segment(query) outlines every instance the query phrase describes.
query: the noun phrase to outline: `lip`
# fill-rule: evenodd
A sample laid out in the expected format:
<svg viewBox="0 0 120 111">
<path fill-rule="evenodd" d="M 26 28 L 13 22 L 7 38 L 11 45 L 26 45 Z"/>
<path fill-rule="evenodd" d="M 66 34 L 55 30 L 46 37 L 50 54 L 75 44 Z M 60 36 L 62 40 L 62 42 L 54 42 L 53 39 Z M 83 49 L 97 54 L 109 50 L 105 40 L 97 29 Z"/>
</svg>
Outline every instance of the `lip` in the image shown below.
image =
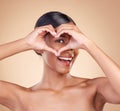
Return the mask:
<svg viewBox="0 0 120 111">
<path fill-rule="evenodd" d="M 58 56 L 57 59 L 59 62 L 61 64 L 68 67 L 71 67 L 74 62 L 75 58 L 76 58 L 76 54 L 75 50 L 69 49 L 71 50 L 65 50 L 67 51 L 60 53 L 62 54 Z"/>
<path fill-rule="evenodd" d="M 61 56 L 57 57 L 57 58 L 62 65 L 70 67 L 68 66 L 72 66 L 74 58 L 72 57 L 68 57 Z"/>
</svg>

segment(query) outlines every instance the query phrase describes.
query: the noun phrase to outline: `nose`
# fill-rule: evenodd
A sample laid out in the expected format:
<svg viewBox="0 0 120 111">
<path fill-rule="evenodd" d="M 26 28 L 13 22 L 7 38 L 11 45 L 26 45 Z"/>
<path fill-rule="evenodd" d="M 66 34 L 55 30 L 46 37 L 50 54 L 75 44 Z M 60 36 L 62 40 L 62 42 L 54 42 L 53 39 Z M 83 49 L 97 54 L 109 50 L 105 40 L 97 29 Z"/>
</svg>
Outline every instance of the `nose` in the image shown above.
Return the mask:
<svg viewBox="0 0 120 111">
<path fill-rule="evenodd" d="M 61 53 L 60 56 L 73 57 L 74 57 L 74 52 L 76 52 L 72 49 L 68 50 L 67 50 Z"/>
</svg>

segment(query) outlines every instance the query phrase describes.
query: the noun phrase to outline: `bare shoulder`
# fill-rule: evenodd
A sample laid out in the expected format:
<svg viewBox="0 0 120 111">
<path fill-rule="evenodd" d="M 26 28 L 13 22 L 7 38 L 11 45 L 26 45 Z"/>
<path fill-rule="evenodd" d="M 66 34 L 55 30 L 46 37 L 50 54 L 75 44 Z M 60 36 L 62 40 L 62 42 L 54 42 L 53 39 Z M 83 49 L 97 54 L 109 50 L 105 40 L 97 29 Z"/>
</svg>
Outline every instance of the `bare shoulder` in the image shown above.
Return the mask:
<svg viewBox="0 0 120 111">
<path fill-rule="evenodd" d="M 72 76 L 72 80 L 73 84 L 77 85 L 77 86 L 89 88 L 93 88 L 97 91 L 95 92 L 98 92 L 100 88 L 104 87 L 104 85 L 108 85 L 109 83 L 108 79 L 105 77 L 89 78 L 81 78 Z"/>
<path fill-rule="evenodd" d="M 101 93 L 100 89 L 101 90 L 103 90 L 103 86 L 104 88 L 107 84 L 107 87 L 109 85 L 109 81 L 107 77 L 98 77 L 96 78 L 90 79 L 86 82 L 89 84 L 95 87 L 96 88 L 96 92 L 99 93 Z"/>
<path fill-rule="evenodd" d="M 0 98 L 8 99 L 9 97 L 11 99 L 15 97 L 16 95 L 16 97 L 22 93 L 23 92 L 27 92 L 29 89 L 22 86 L 18 85 L 14 83 L 4 81 L 0 81 Z"/>
<path fill-rule="evenodd" d="M 86 86 L 87 87 L 92 86 L 96 86 L 96 82 L 99 80 L 97 80 L 98 78 L 90 79 L 92 78 L 83 78 L 72 76 L 72 82 L 75 84 L 77 84 L 81 86 Z M 102 79 L 103 78 L 101 78 L 101 79 Z M 100 79 L 100 78 L 99 78 L 99 79 Z"/>
<path fill-rule="evenodd" d="M 0 89 L 2 89 L 3 91 L 3 89 L 16 91 L 17 90 L 22 90 L 20 91 L 24 90 L 27 90 L 28 88 L 23 87 L 14 83 L 0 80 Z"/>
<path fill-rule="evenodd" d="M 71 76 L 73 81 L 80 82 L 82 82 L 94 84 L 100 81 L 105 81 L 103 82 L 107 81 L 107 78 L 106 77 L 102 77 L 92 78 L 84 78 L 73 76 Z"/>
<path fill-rule="evenodd" d="M 98 77 L 90 80 L 92 84 L 97 85 L 95 86 L 99 88 L 100 86 L 104 86 L 105 84 L 109 82 L 107 77 Z"/>
<path fill-rule="evenodd" d="M 16 84 L 4 81 L 0 81 L 0 104 L 1 104 L 11 109 L 13 107 L 15 107 L 13 106 L 17 104 L 21 94 L 24 94 L 21 92 L 25 91 L 24 92 L 28 89 L 26 88 L 25 88 Z"/>
</svg>

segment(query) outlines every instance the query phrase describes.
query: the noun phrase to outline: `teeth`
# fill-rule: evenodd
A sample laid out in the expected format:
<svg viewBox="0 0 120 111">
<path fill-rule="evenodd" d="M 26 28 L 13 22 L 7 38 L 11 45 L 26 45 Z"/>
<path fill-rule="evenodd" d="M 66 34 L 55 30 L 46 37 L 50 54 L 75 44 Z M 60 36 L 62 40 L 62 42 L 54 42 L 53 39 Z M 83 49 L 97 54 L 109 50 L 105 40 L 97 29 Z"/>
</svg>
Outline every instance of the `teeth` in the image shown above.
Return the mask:
<svg viewBox="0 0 120 111">
<path fill-rule="evenodd" d="M 60 57 L 59 58 L 59 59 L 64 60 L 72 60 L 72 58 Z"/>
</svg>

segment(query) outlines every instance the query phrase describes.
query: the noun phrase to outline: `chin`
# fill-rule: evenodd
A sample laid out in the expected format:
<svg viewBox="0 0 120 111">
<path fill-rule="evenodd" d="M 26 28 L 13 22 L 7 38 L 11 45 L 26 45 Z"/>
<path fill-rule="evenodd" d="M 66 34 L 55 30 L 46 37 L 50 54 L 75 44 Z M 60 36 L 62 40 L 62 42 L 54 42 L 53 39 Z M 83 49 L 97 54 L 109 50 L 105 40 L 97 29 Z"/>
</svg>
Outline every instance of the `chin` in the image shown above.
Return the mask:
<svg viewBox="0 0 120 111">
<path fill-rule="evenodd" d="M 61 74 L 67 74 L 71 71 L 66 69 L 63 69 L 56 71 Z"/>
</svg>

